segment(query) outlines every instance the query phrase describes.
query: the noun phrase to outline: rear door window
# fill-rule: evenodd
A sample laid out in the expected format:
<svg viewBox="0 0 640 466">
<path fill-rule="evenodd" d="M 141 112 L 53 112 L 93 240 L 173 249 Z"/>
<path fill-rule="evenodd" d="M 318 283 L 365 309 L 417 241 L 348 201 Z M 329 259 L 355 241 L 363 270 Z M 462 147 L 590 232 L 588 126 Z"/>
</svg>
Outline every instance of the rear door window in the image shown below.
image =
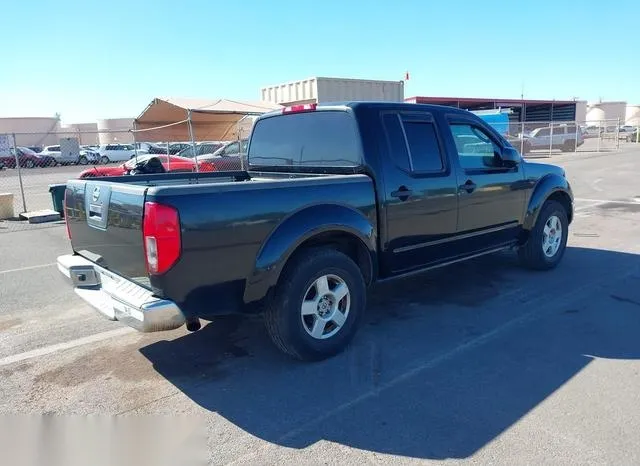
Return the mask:
<svg viewBox="0 0 640 466">
<path fill-rule="evenodd" d="M 443 161 L 434 123 L 425 121 L 410 121 L 403 120 L 403 124 L 409 148 L 413 171 L 417 173 L 440 172 L 444 169 Z"/>
<path fill-rule="evenodd" d="M 353 116 L 346 111 L 312 111 L 314 112 L 296 113 L 259 119 L 253 130 L 248 156 L 250 164 L 254 166 L 305 167 L 353 167 L 361 165 L 361 154 L 357 129 Z"/>
<path fill-rule="evenodd" d="M 412 113 L 408 114 L 394 113 L 387 113 L 382 116 L 391 159 L 394 160 L 396 166 L 404 171 L 414 173 L 436 173 L 443 172 L 444 166 L 441 148 L 432 116 L 427 114 Z"/>
<path fill-rule="evenodd" d="M 387 113 L 382 116 L 389 150 L 390 158 L 398 168 L 406 172 L 411 172 L 412 170 L 407 143 L 405 138 L 401 120 L 397 113 Z"/>
</svg>

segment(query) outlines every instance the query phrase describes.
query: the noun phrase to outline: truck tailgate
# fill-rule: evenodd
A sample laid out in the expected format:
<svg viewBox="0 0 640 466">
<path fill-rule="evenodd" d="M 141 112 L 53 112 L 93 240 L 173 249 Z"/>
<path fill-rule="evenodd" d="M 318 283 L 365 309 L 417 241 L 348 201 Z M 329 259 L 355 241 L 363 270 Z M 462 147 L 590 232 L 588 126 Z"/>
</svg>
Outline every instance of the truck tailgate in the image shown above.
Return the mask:
<svg viewBox="0 0 640 466">
<path fill-rule="evenodd" d="M 105 181 L 72 180 L 67 183 L 65 205 L 65 212 L 74 252 L 108 270 L 133 281 L 144 287 L 150 287 L 146 267 L 142 231 L 142 226 L 146 187 Z"/>
</svg>

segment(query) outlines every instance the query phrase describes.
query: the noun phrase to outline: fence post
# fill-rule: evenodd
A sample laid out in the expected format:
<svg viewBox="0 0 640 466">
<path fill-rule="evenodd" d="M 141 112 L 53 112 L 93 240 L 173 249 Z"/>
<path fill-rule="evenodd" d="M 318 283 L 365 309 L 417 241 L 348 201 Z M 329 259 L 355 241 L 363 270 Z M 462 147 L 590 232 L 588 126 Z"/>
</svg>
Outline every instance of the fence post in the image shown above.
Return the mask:
<svg viewBox="0 0 640 466">
<path fill-rule="evenodd" d="M 551 156 L 551 155 L 553 147 L 553 126 L 552 122 L 549 122 L 549 127 L 550 131 L 549 133 L 550 135 L 549 152 L 548 154 L 550 158 Z"/>
<path fill-rule="evenodd" d="M 602 130 L 602 121 L 599 121 L 598 128 L 598 138 L 597 151 L 599 154 L 600 150 L 600 147 L 602 135 L 603 135 Z"/>
<path fill-rule="evenodd" d="M 188 125 L 189 133 L 193 150 L 194 154 L 196 172 L 199 172 L 198 159 L 193 130 L 192 121 L 192 112 L 189 108 L 188 113 Z"/>
<path fill-rule="evenodd" d="M 523 120 L 521 123 L 520 142 L 521 149 L 520 147 L 520 152 L 524 157 L 524 142 L 525 124 Z"/>
<path fill-rule="evenodd" d="M 620 146 L 620 119 L 618 116 L 617 120 L 616 131 L 616 150 L 619 150 Z"/>
<path fill-rule="evenodd" d="M 136 131 L 136 123 L 134 119 L 133 124 L 132 132 L 134 151 L 134 157 L 137 165 L 137 150 Z"/>
<path fill-rule="evenodd" d="M 575 126 L 575 130 L 574 147 L 574 153 L 577 153 L 578 144 L 578 140 L 579 128 L 578 121 L 576 121 L 574 122 Z"/>
<path fill-rule="evenodd" d="M 171 163 L 170 152 L 169 141 L 167 141 L 166 144 L 167 158 L 167 162 L 168 170 L 170 173 L 171 169 L 170 165 Z"/>
<path fill-rule="evenodd" d="M 18 145 L 17 147 L 15 132 L 12 136 L 12 142 L 14 153 L 15 160 L 16 164 L 16 168 L 18 175 L 19 183 L 21 194 L 23 209 L 23 213 L 27 211 L 26 201 L 21 173 L 20 162 L 18 152 Z"/>
</svg>

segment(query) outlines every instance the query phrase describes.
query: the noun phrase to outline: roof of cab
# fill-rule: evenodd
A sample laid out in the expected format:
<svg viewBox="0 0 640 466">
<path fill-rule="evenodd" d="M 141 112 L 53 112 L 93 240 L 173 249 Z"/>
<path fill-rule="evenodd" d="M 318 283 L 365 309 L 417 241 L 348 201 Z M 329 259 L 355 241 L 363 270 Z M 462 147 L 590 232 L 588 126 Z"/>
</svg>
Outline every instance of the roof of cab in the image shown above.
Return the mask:
<svg viewBox="0 0 640 466">
<path fill-rule="evenodd" d="M 446 110 L 449 113 L 462 113 L 467 114 L 467 111 L 454 107 L 430 104 L 423 104 L 388 101 L 337 101 L 335 102 L 328 102 L 318 103 L 315 109 L 320 111 L 325 110 L 337 110 L 350 108 L 354 110 L 359 109 L 371 109 L 382 110 L 386 109 L 401 110 L 418 111 L 441 112 Z M 291 106 L 263 114 L 260 118 L 273 116 L 283 114 L 283 110 Z M 314 111 L 312 110 L 302 110 L 301 112 Z"/>
</svg>

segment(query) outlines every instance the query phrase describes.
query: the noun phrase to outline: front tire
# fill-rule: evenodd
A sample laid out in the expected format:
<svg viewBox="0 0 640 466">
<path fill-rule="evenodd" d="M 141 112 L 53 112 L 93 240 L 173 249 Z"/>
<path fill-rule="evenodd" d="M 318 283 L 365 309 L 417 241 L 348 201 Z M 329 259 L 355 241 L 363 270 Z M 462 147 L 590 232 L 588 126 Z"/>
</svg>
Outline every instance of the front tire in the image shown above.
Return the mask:
<svg viewBox="0 0 640 466">
<path fill-rule="evenodd" d="M 110 161 L 110 159 L 106 156 L 102 156 L 100 159 L 101 164 L 107 165 Z"/>
<path fill-rule="evenodd" d="M 311 249 L 301 253 L 294 257 L 281 276 L 273 298 L 269 303 L 265 312 L 265 322 L 269 335 L 278 348 L 287 354 L 299 360 L 316 361 L 328 358 L 344 350 L 353 338 L 363 316 L 366 303 L 366 285 L 359 267 L 345 254 L 333 249 Z"/>
<path fill-rule="evenodd" d="M 25 167 L 29 169 L 31 169 L 35 167 L 35 165 L 34 161 L 29 159 L 25 161 Z"/>
<path fill-rule="evenodd" d="M 569 224 L 566 210 L 559 202 L 550 200 L 546 202 L 541 210 L 535 225 L 530 234 L 526 243 L 519 248 L 518 253 L 520 261 L 525 267 L 537 270 L 547 270 L 555 268 L 558 265 L 564 254 L 568 237 L 568 228 Z"/>
<path fill-rule="evenodd" d="M 78 164 L 82 165 L 86 165 L 88 164 L 88 160 L 87 157 L 83 156 L 80 156 L 78 160 Z"/>
</svg>

